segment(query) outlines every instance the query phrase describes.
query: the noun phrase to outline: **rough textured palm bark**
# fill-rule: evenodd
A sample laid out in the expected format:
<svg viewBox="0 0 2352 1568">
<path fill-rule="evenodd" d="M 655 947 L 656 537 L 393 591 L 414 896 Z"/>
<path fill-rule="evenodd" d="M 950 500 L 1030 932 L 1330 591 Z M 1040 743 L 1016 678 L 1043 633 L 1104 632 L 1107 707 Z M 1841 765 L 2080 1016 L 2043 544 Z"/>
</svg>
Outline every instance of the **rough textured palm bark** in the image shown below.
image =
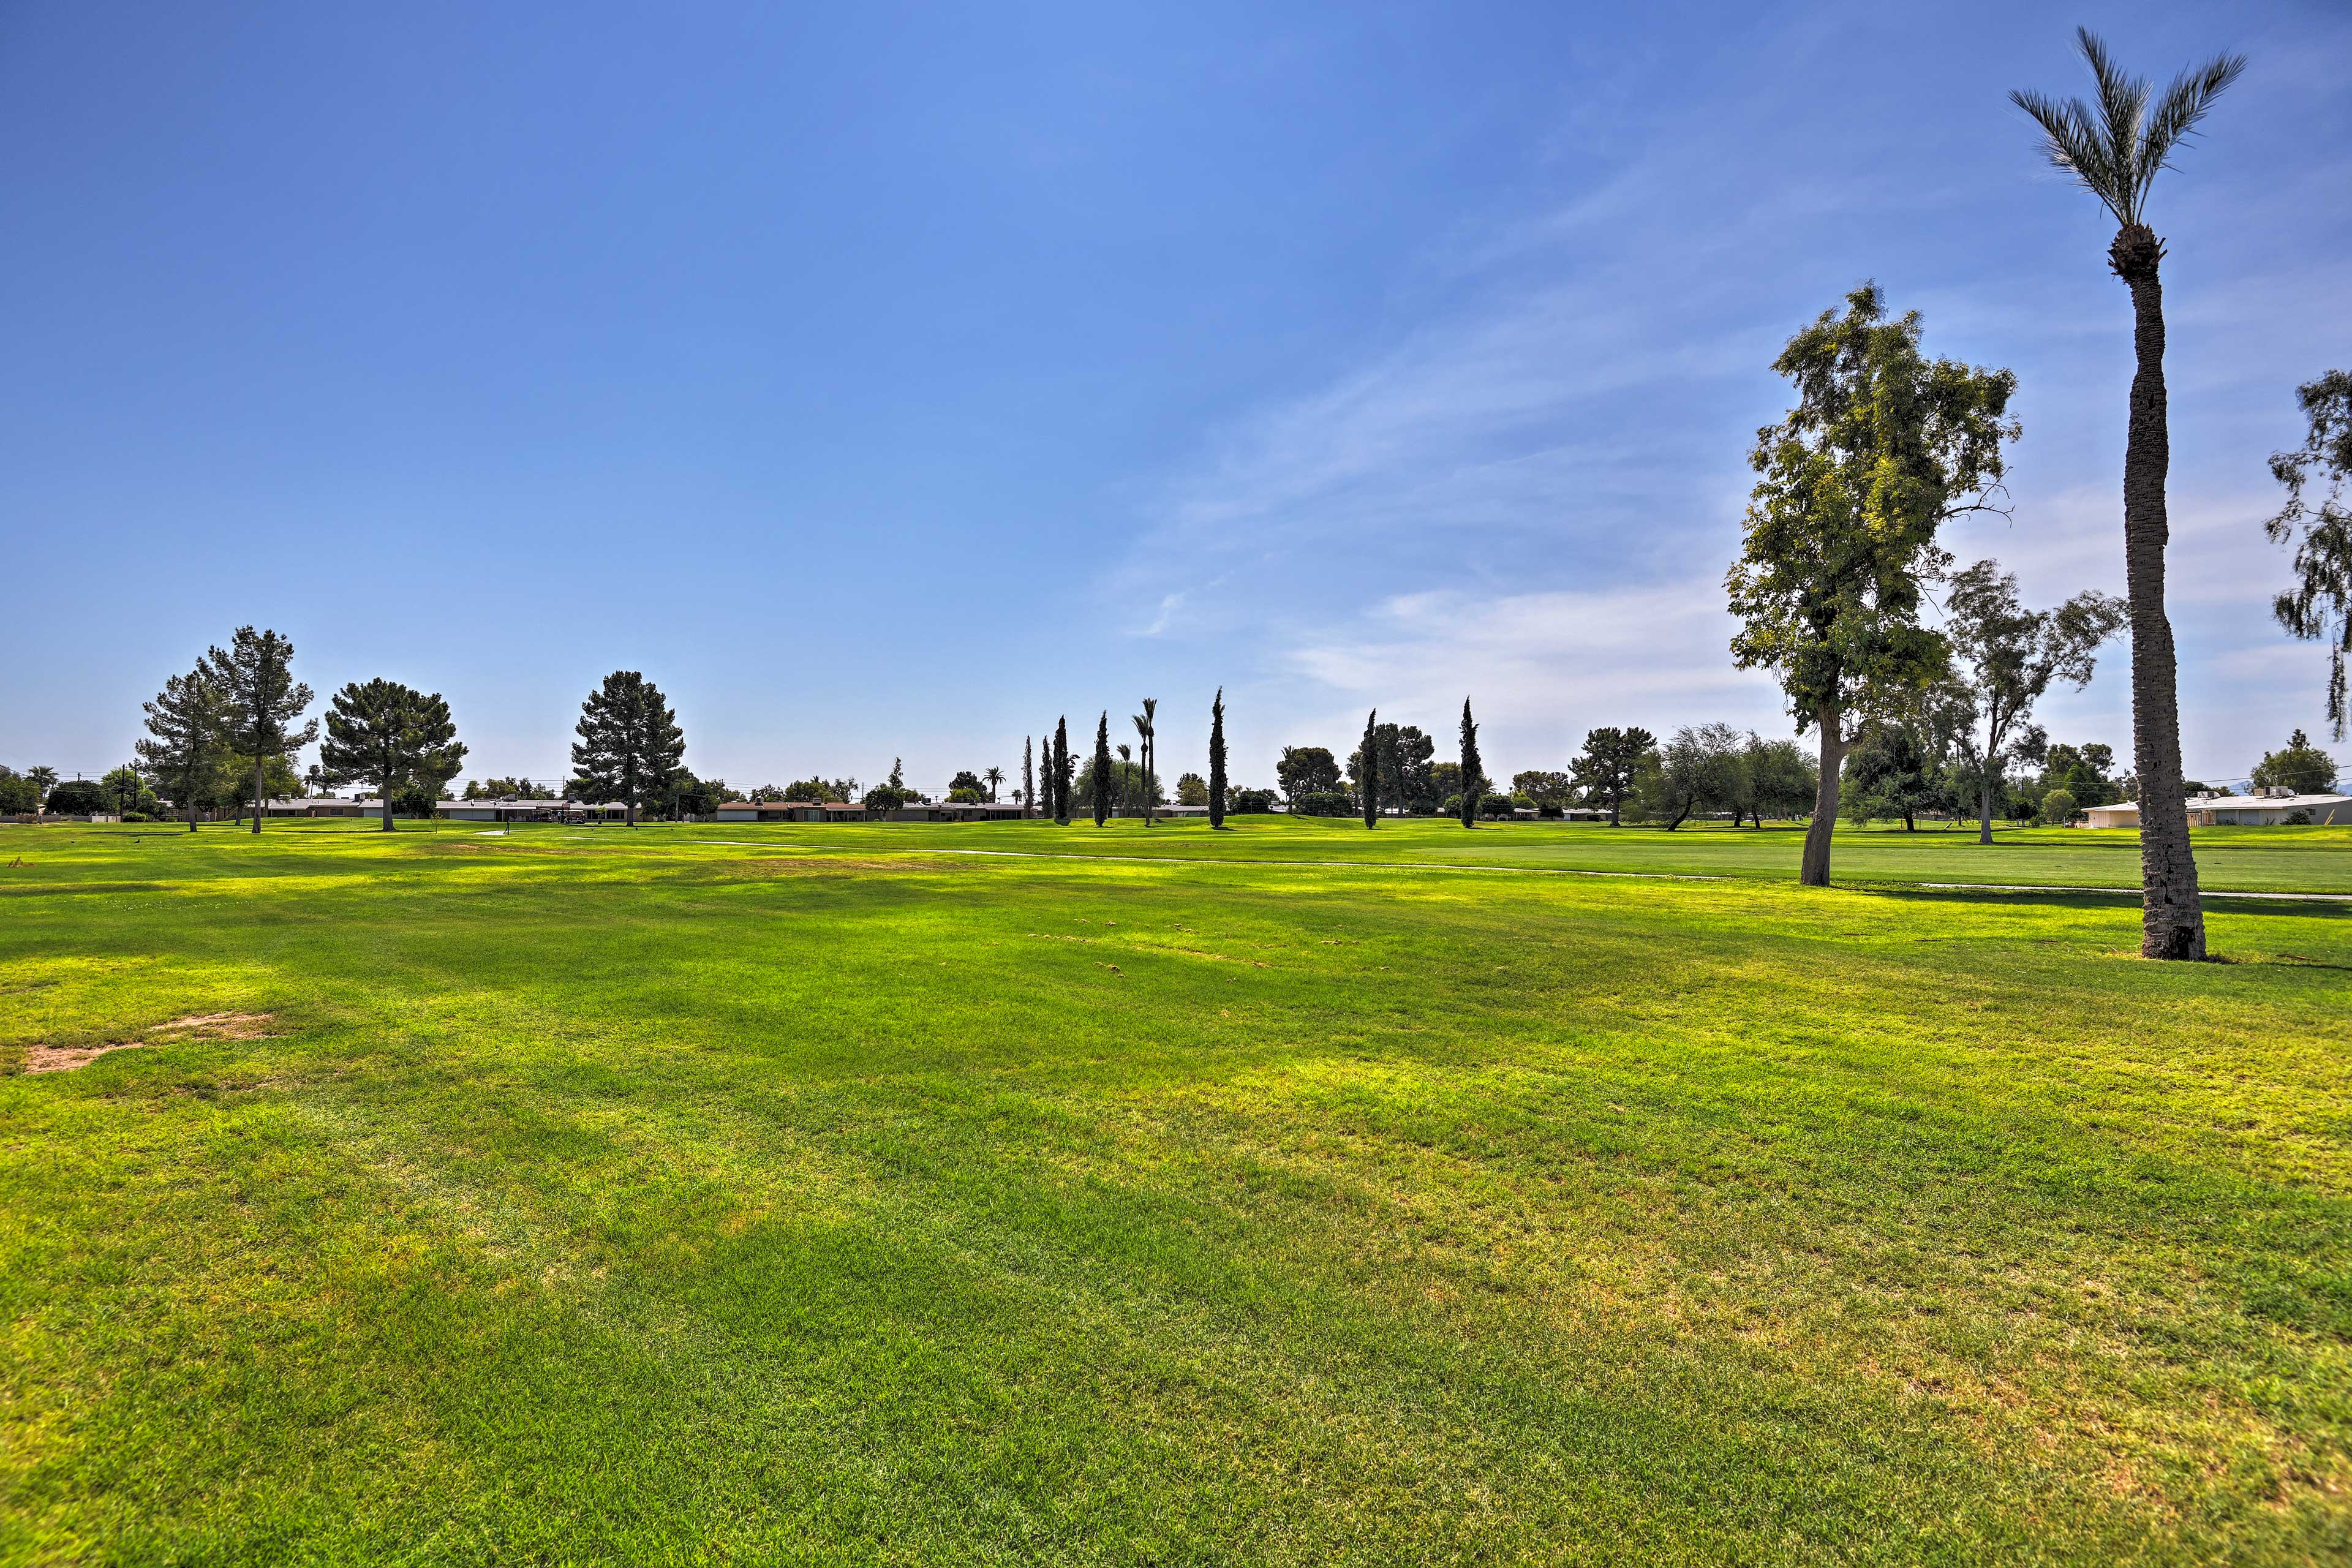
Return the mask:
<svg viewBox="0 0 2352 1568">
<path fill-rule="evenodd" d="M 2135 314 L 2136 370 L 2131 387 L 2124 482 L 2124 516 L 2131 634 L 2135 760 L 2139 780 L 2140 837 L 2144 878 L 2143 955 L 2154 959 L 2193 960 L 2205 957 L 2206 942 L 2198 881 L 2186 815 L 2179 740 L 2176 649 L 2165 604 L 2165 554 L 2169 534 L 2166 489 L 2168 468 L 2168 420 L 2164 370 L 2165 332 L 2159 269 L 2164 246 L 2145 225 L 2121 229 L 2110 250 L 2111 266 L 2130 289 Z"/>
<path fill-rule="evenodd" d="M 1835 704 L 1824 703 L 1816 710 L 1815 719 L 1821 738 L 1820 764 L 1815 807 L 1804 843 L 1800 879 L 1802 885 L 1825 887 L 1830 884 L 1832 838 L 1838 812 L 1840 778 L 1846 744 L 1842 727 L 1843 716 Z"/>
</svg>

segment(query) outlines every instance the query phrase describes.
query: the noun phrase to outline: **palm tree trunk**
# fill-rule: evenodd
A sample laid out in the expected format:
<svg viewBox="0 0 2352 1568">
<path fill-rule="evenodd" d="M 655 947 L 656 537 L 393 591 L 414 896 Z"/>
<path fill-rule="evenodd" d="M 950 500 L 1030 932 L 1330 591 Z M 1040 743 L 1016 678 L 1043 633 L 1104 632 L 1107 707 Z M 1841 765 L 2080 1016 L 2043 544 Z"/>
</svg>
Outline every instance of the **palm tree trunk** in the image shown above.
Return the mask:
<svg viewBox="0 0 2352 1568">
<path fill-rule="evenodd" d="M 1801 885 L 1828 887 L 1830 879 L 1832 837 L 1837 815 L 1840 773 L 1846 746 L 1842 729 L 1842 714 L 1834 702 L 1823 702 L 1815 713 L 1821 739 L 1820 768 L 1815 805 L 1804 845 L 1801 871 Z"/>
<path fill-rule="evenodd" d="M 2165 605 L 2165 552 L 2168 538 L 2166 485 L 2168 470 L 2168 424 L 2163 361 L 2165 331 L 2158 270 L 2162 244 L 2142 225 L 2121 230 L 2111 248 L 2111 265 L 2130 289 L 2134 307 L 2137 366 L 2131 387 L 2124 480 L 2124 517 L 2131 634 L 2135 757 L 2140 782 L 2139 809 L 2143 875 L 2143 957 L 2166 960 L 2202 960 L 2206 952 L 2205 933 L 2186 813 L 2180 754 L 2175 645 Z"/>
</svg>

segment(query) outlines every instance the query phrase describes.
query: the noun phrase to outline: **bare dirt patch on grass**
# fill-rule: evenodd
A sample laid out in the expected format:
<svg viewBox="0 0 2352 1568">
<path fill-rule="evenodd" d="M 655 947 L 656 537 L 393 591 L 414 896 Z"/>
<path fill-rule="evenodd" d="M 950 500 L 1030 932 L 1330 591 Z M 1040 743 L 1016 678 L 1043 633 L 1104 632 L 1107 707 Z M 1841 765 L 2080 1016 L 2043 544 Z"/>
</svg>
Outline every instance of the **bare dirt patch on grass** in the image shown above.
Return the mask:
<svg viewBox="0 0 2352 1568">
<path fill-rule="evenodd" d="M 25 1074 L 36 1074 L 75 1070 L 112 1051 L 180 1043 L 192 1040 L 248 1040 L 268 1037 L 274 1015 L 225 1012 L 186 1016 L 152 1027 L 142 1037 L 84 1047 L 63 1047 L 35 1043 L 26 1047 Z"/>
</svg>

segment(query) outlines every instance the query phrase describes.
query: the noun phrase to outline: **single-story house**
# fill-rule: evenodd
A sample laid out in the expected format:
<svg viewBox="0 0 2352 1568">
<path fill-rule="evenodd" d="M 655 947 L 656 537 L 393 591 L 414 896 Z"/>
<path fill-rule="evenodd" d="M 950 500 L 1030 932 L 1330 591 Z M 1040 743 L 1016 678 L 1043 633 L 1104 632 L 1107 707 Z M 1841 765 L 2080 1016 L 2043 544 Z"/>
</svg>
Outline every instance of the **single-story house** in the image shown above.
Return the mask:
<svg viewBox="0 0 2352 1568">
<path fill-rule="evenodd" d="M 783 822 L 819 822 L 836 819 L 829 816 L 826 805 L 810 802 L 734 801 L 722 803 L 717 808 L 716 820 L 722 823 Z M 864 808 L 857 808 L 862 817 Z"/>
<path fill-rule="evenodd" d="M 2190 826 L 2282 826 L 2300 813 L 2304 820 L 2315 825 L 2352 826 L 2352 796 L 2334 794 L 2300 794 L 2285 787 L 2270 786 L 2245 796 L 2224 794 L 2189 796 L 2186 811 Z M 2086 808 L 2083 815 L 2091 828 L 2137 828 L 2140 820 L 2137 803 L 2124 802 Z"/>
<path fill-rule="evenodd" d="M 505 797 L 440 801 L 436 805 L 436 814 L 442 820 L 503 823 L 516 821 L 551 821 L 573 815 L 607 819 L 625 819 L 627 808 L 621 803 L 586 803 L 562 799 Z"/>
<path fill-rule="evenodd" d="M 331 797 L 272 798 L 264 804 L 263 814 L 273 816 L 352 817 L 381 815 L 383 800 Z"/>
</svg>

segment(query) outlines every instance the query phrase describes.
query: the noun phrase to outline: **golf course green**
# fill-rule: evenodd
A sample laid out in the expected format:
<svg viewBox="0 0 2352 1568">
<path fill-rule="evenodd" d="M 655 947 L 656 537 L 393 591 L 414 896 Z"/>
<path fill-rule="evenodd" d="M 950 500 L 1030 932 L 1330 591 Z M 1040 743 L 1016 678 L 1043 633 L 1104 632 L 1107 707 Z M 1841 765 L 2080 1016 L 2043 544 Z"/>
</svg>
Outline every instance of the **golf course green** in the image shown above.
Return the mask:
<svg viewBox="0 0 2352 1568">
<path fill-rule="evenodd" d="M 1987 887 L 2131 889 L 2137 847 L 2128 833 L 1842 832 L 1832 890 L 1797 888 L 1798 833 L 1250 819 L 1215 835 L 1202 823 L 515 828 L 365 823 L 0 830 L 0 1563 L 2334 1563 L 2352 1557 L 2352 901 L 2212 899 L 2210 964 L 2143 963 L 2129 897 Z M 2352 894 L 2352 829 L 2202 832 L 2209 889 Z"/>
</svg>

